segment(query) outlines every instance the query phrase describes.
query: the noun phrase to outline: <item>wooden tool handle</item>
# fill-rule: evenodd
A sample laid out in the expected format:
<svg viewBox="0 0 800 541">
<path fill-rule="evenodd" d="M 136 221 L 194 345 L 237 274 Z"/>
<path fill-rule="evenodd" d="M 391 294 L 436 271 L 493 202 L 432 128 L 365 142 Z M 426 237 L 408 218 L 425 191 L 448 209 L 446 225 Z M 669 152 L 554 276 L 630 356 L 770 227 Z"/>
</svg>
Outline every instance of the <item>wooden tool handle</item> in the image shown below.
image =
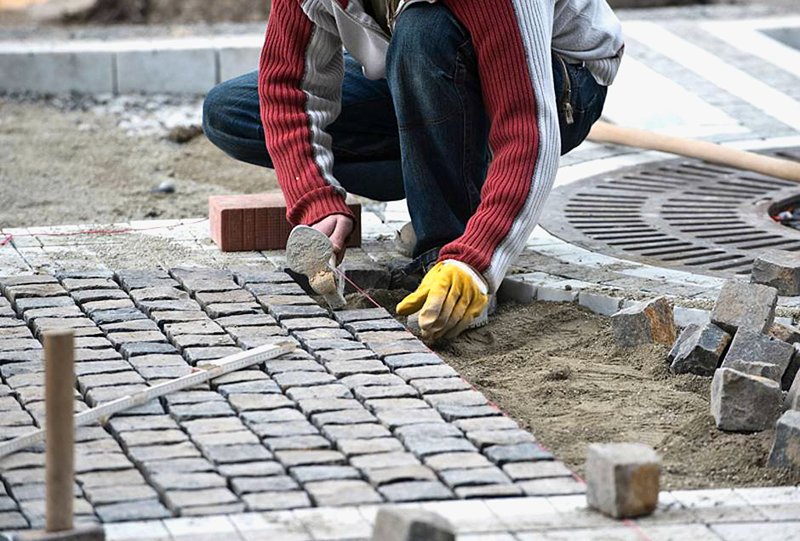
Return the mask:
<svg viewBox="0 0 800 541">
<path fill-rule="evenodd" d="M 72 331 L 54 331 L 44 334 L 45 353 L 46 464 L 46 532 L 58 532 L 73 529 L 74 442 L 74 412 L 73 397 L 75 388 L 74 357 L 74 340 Z"/>
<path fill-rule="evenodd" d="M 800 182 L 800 162 L 776 158 L 735 149 L 704 141 L 688 139 L 665 135 L 639 129 L 619 126 L 600 121 L 595 123 L 588 137 L 592 142 L 619 144 L 649 150 L 654 150 L 702 160 L 707 162 L 736 168 L 796 182 Z"/>
</svg>

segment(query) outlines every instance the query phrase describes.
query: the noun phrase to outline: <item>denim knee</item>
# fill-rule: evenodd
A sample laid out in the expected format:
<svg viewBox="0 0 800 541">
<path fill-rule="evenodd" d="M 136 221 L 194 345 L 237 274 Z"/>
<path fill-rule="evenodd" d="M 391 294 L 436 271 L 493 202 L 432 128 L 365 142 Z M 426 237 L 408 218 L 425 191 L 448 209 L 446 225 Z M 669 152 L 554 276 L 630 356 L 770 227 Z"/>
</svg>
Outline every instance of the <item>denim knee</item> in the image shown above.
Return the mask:
<svg viewBox="0 0 800 541">
<path fill-rule="evenodd" d="M 203 103 L 202 126 L 204 132 L 209 140 L 216 145 L 220 147 L 220 134 L 224 132 L 225 124 L 225 113 L 224 113 L 226 98 L 225 83 L 221 83 L 210 90 Z"/>
</svg>

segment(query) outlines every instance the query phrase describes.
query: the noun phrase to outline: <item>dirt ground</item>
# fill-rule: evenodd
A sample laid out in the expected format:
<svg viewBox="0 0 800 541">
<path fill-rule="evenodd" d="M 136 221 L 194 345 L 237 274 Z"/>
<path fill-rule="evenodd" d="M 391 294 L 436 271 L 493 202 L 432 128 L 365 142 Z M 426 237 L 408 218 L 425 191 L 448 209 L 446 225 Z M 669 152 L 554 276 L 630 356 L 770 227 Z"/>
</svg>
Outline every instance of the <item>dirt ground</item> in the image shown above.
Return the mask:
<svg viewBox="0 0 800 541">
<path fill-rule="evenodd" d="M 536 303 L 528 306 L 502 305 L 486 327 L 468 332 L 454 342 L 437 348 L 439 353 L 467 379 L 524 427 L 530 429 L 544 445 L 581 476 L 587 444 L 595 442 L 626 441 L 641 442 L 654 446 L 663 458 L 664 472 L 662 481 L 666 489 L 798 484 L 800 472 L 777 471 L 764 466 L 774 434 L 771 430 L 756 434 L 731 434 L 716 430 L 709 408 L 710 379 L 690 375 L 672 376 L 666 368 L 667 347 L 616 348 L 607 319 L 570 304 Z"/>
<path fill-rule="evenodd" d="M 0 97 L 0 227 L 15 227 L 87 223 L 106 223 L 153 218 L 168 219 L 199 217 L 207 215 L 207 199 L 210 194 L 259 192 L 276 188 L 277 184 L 273 174 L 267 170 L 235 161 L 217 149 L 202 135 L 184 144 L 174 143 L 161 134 L 132 137 L 118 127 L 116 117 L 81 110 L 71 111 L 37 103 L 25 103 Z M 164 181 L 175 183 L 175 194 L 152 194 L 149 190 Z"/>
</svg>

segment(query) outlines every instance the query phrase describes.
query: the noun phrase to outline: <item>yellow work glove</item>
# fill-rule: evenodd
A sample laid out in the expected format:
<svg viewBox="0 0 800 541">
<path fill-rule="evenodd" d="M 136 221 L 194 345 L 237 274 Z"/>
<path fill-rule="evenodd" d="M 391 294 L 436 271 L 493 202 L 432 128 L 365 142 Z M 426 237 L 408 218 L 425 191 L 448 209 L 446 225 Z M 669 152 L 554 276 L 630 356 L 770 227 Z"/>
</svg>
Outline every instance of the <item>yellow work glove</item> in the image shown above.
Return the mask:
<svg viewBox="0 0 800 541">
<path fill-rule="evenodd" d="M 419 325 L 423 340 L 433 342 L 442 337 L 452 338 L 463 332 L 482 311 L 488 302 L 487 285 L 478 272 L 468 265 L 459 261 L 447 260 L 437 264 L 426 274 L 417 290 L 408 296 L 397 305 L 397 313 L 406 316 L 419 312 Z"/>
</svg>

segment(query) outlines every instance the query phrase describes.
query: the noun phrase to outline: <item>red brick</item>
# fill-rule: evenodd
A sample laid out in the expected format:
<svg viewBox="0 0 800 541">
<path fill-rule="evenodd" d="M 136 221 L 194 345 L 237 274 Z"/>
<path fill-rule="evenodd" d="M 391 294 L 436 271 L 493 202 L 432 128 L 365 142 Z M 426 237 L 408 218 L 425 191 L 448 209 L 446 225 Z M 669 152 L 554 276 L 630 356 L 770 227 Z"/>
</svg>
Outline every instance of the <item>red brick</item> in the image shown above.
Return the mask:
<svg viewBox="0 0 800 541">
<path fill-rule="evenodd" d="M 269 250 L 285 249 L 291 227 L 286 218 L 286 209 L 283 197 L 279 191 L 257 194 L 209 196 L 209 212 L 211 236 L 215 243 L 225 252 Z M 348 198 L 348 204 L 356 216 L 356 226 L 348 242 L 348 247 L 359 247 L 361 243 L 361 205 L 352 198 Z"/>
</svg>

